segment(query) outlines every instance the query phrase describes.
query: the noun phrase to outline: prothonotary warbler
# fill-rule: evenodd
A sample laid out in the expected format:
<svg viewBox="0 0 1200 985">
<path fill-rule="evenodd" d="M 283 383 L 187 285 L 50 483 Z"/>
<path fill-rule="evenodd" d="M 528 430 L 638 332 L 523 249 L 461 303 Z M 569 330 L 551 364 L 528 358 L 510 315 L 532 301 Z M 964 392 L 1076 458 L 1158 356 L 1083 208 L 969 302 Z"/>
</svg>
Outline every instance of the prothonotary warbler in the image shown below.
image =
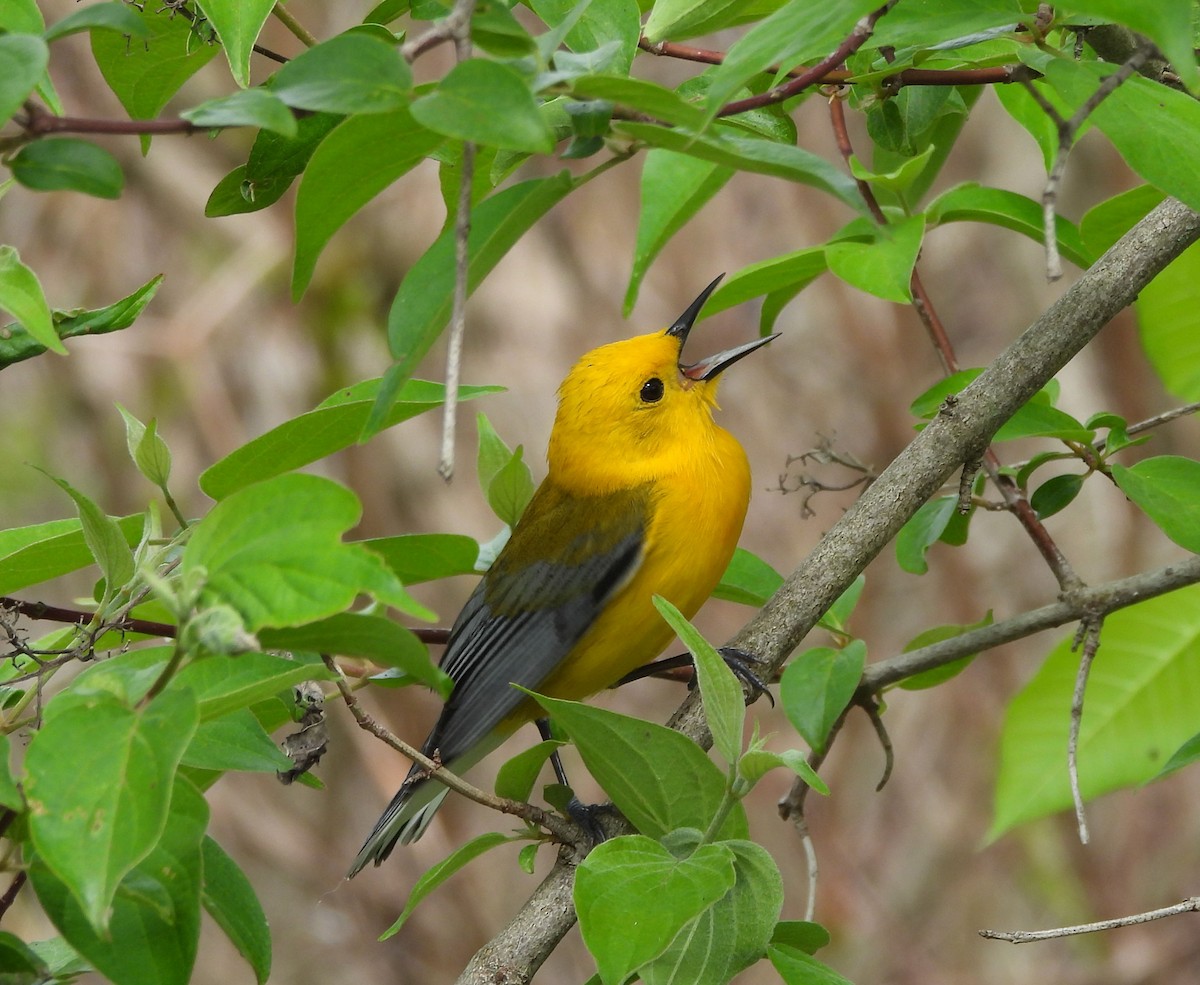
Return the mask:
<svg viewBox="0 0 1200 985">
<path fill-rule="evenodd" d="M 421 750 L 457 773 L 475 764 L 522 724 L 538 717 L 538 707 L 512 684 L 560 698 L 581 699 L 602 690 L 657 656 L 674 634 L 652 604 L 652 595 L 663 595 L 689 618 L 699 609 L 723 575 L 739 538 L 750 499 L 750 469 L 738 441 L 713 421 L 719 373 L 776 336 L 761 338 L 688 365 L 681 362 L 681 351 L 700 309 L 719 281 L 718 277 L 667 330 L 605 345 L 583 356 L 562 384 L 548 451 L 548 472 L 490 570 L 483 577 L 454 624 L 441 665 L 454 682 L 453 692 Z M 421 835 L 448 791 L 415 765 L 352 863 L 348 876 L 385 859 L 397 843 L 409 843 Z"/>
</svg>

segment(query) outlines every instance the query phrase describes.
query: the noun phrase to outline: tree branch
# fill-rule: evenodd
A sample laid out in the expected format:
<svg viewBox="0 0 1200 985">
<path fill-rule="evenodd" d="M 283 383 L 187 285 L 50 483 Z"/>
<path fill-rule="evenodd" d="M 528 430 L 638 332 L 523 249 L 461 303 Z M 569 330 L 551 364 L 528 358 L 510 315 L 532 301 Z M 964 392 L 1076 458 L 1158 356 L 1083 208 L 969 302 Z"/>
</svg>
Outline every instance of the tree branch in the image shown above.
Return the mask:
<svg viewBox="0 0 1200 985">
<path fill-rule="evenodd" d="M 1086 924 L 1038 931 L 1008 931 L 980 930 L 979 935 L 984 938 L 1001 940 L 1013 943 L 1025 943 L 1052 939 L 1131 926 L 1183 913 L 1200 911 L 1200 897 L 1192 897 L 1172 906 L 1123 917 Z"/>
</svg>

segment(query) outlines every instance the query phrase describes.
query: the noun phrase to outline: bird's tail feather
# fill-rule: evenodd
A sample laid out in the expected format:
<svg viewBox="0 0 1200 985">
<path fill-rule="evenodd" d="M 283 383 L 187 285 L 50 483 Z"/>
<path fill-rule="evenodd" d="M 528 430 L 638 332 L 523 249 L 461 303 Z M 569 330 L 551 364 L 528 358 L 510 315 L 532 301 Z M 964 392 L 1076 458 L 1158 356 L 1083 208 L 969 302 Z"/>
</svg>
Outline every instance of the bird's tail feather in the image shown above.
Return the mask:
<svg viewBox="0 0 1200 985">
<path fill-rule="evenodd" d="M 395 796 L 356 856 L 347 874 L 347 878 L 352 878 L 371 861 L 377 866 L 385 860 L 397 844 L 408 844 L 415 841 L 422 835 L 450 790 L 435 781 L 421 779 L 413 783 L 406 782 Z"/>
</svg>

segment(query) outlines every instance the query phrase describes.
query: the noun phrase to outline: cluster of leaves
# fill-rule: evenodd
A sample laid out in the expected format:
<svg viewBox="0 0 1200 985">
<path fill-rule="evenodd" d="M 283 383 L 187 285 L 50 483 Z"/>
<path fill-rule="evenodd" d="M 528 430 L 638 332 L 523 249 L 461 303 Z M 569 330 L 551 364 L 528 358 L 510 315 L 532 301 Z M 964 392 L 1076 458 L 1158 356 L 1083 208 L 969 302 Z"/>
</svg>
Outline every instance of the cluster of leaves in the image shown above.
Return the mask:
<svg viewBox="0 0 1200 985">
<path fill-rule="evenodd" d="M 965 183 L 929 196 L 982 87 L 897 85 L 906 69 L 963 74 L 1016 65 L 1036 82 L 994 87 L 1003 106 L 1037 143 L 1049 169 L 1063 149 L 1045 103 L 1068 117 L 1113 69 L 1075 47 L 1080 25 L 1120 23 L 1153 39 L 1186 87 L 1197 85 L 1190 2 L 1079 1 L 1042 24 L 1026 0 L 902 3 L 880 15 L 869 38 L 853 32 L 879 2 L 531 1 L 521 10 L 498 1 L 458 7 L 477 52 L 434 81 L 415 85 L 404 31 L 438 31 L 451 11 L 436 0 L 384 0 L 349 31 L 308 46 L 256 85 L 251 54 L 275 2 L 89 3 L 48 28 L 34 0 L 13 0 L 0 11 L 0 120 L 16 124 L 0 142 L 12 177 L 0 187 L 120 197 L 125 179 L 116 158 L 93 141 L 73 137 L 48 68 L 50 46 L 87 31 L 98 71 L 137 124 L 113 132 L 149 134 L 244 127 L 258 131 L 247 158 L 212 189 L 205 214 L 216 217 L 270 208 L 295 186 L 292 297 L 302 299 L 325 247 L 349 218 L 426 159 L 437 162 L 447 224 L 400 283 L 385 327 L 392 362 L 379 378 L 350 385 L 208 467 L 198 485 L 217 504 L 199 520 L 181 516 L 170 493 L 171 457 L 157 428 L 122 410 L 133 463 L 164 496 L 176 524 L 165 532 L 157 508 L 116 519 L 63 479 L 77 517 L 0 532 L 0 587 L 6 595 L 95 564 L 101 576 L 86 624 L 25 641 L 5 617 L 16 651 L 0 671 L 0 731 L 35 730 L 21 765 L 0 769 L 6 835 L 21 845 L 33 889 L 62 938 L 32 945 L 0 936 L 0 964 L 33 980 L 95 967 L 120 985 L 187 982 L 205 906 L 265 981 L 271 955 L 264 917 L 243 874 L 206 832 L 205 790 L 228 770 L 278 771 L 289 765 L 267 734 L 299 715 L 288 688 L 331 676 L 320 652 L 359 657 L 389 668 L 375 683 L 446 686 L 416 635 L 378 612 L 381 605 L 427 619 L 404 586 L 485 566 L 500 546 L 453 535 L 412 535 L 346 543 L 360 507 L 349 489 L 295 471 L 442 403 L 444 388 L 410 376 L 448 323 L 455 280 L 455 214 L 469 173 L 468 293 L 555 204 L 607 169 L 639 157 L 642 195 L 626 308 L 661 250 L 738 172 L 812 186 L 846 208 L 847 224 L 827 240 L 737 270 L 711 298 L 707 314 L 759 298 L 766 333 L 787 303 L 826 271 L 879 299 L 910 302 L 912 271 L 924 239 L 947 222 L 984 222 L 1042 241 L 1043 207 L 1019 192 Z M 666 605 L 663 609 L 696 657 L 707 716 L 724 772 L 686 739 L 656 726 L 544 698 L 593 773 L 640 833 L 602 844 L 580 868 L 575 904 L 601 980 L 721 982 L 766 956 L 787 981 L 833 980 L 811 959 L 824 931 L 779 920 L 782 886 L 773 860 L 749 839 L 741 799 L 766 771 L 782 765 L 820 787 L 798 753 L 771 753 L 756 736 L 744 749 L 742 694 L 708 646 Z M 1099 765 L 1084 783 L 1090 794 L 1148 779 L 1144 748 L 1181 749 L 1171 769 L 1194 758 L 1195 624 L 1176 597 L 1111 616 L 1104 625 L 1106 679 L 1093 683 L 1081 749 Z M 1101 410 L 1082 424 L 1057 408 L 1053 386 L 1031 401 L 995 437 L 1046 442 L 1026 463 L 1005 470 L 1044 518 L 1068 507 L 1091 477 L 1113 482 L 1181 547 L 1200 551 L 1199 463 L 1175 456 L 1114 461 L 1142 441 L 1119 416 Z M 1186 94 L 1134 75 L 1088 117 L 1146 184 L 1095 206 L 1077 225 L 1059 216 L 1054 235 L 1061 255 L 1085 268 L 1167 193 L 1200 210 L 1200 176 L 1180 166 L 1200 143 L 1200 106 Z M 1068 803 L 1061 743 L 1072 661 L 1064 642 L 1010 710 L 994 832 Z M 98 310 L 57 311 L 13 246 L 0 246 L 0 306 L 16 320 L 0 332 L 0 367 L 65 347 L 62 340 L 128 328 L 153 297 L 161 278 Z M 781 682 L 784 710 L 814 752 L 822 754 L 861 677 L 867 646 L 846 628 L 861 580 L 825 619 L 835 644 L 798 655 Z M 794 66 L 816 63 L 856 36 L 840 81 L 865 117 L 873 155 L 843 168 L 798 146 L 790 113 L 813 88 L 775 97 Z M 1188 300 L 1200 254 L 1189 250 L 1138 299 L 1143 346 L 1169 393 L 1200 400 L 1200 362 Z M 672 88 L 630 74 L 645 48 L 748 24 L 720 62 Z M 533 487 L 527 466 L 481 421 L 479 473 L 488 501 L 506 525 L 516 523 Z M 964 544 L 972 521 L 946 496 L 925 506 L 896 544 L 901 566 L 920 574 L 933 543 Z M 717 596 L 760 605 L 782 580 L 757 558 L 739 551 Z M 159 120 L 190 77 L 224 53 L 233 92 Z M 527 798 L 551 743 L 508 764 L 499 792 Z M 402 915 L 453 871 L 509 836 L 492 835 L 468 845 L 427 876 Z M 913 415 L 926 419 L 970 378 L 960 374 L 915 399 Z M 549 176 L 518 178 L 520 166 L 555 154 L 569 164 Z M 61 666 L 109 653 L 63 687 L 49 686 Z M 170 625 L 174 643 L 152 645 L 131 623 Z M 970 628 L 938 626 L 912 642 L 914 647 Z M 886 222 L 871 214 L 859 184 L 869 187 Z M 462 387 L 460 401 L 497 389 Z M 930 687 L 952 671 L 908 683 Z"/>
</svg>

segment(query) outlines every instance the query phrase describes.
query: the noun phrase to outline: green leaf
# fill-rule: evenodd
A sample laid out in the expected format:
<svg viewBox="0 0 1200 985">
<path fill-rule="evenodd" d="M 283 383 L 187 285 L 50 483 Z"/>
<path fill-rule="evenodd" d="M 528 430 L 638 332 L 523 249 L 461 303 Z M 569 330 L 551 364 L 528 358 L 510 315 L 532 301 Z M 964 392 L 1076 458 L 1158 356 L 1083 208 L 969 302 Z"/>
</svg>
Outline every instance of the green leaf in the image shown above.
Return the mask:
<svg viewBox="0 0 1200 985">
<path fill-rule="evenodd" d="M 1166 197 L 1162 191 L 1150 185 L 1142 185 L 1108 198 L 1087 211 L 1079 224 L 1080 233 L 1086 248 L 1093 256 L 1098 257 L 1109 249 L 1121 237 Z"/>
<path fill-rule="evenodd" d="M 1158 775 L 1163 777 L 1195 762 L 1200 759 L 1200 733 L 1185 741 L 1171 756 Z"/>
<path fill-rule="evenodd" d="M 123 34 L 112 31 L 93 32 L 90 37 L 93 54 L 104 78 L 130 116 L 135 119 L 155 118 L 184 83 L 218 53 L 218 47 L 207 43 L 195 33 L 192 23 L 185 17 L 159 15 L 151 4 L 137 12 L 145 29 L 145 36 L 131 44 Z M 142 137 L 143 149 L 149 148 L 149 137 Z"/>
<path fill-rule="evenodd" d="M 11 741 L 8 735 L 1 735 L 0 740 L 0 805 L 18 812 L 23 812 L 25 808 L 24 800 L 13 776 L 11 764 Z"/>
<path fill-rule="evenodd" d="M 134 573 L 133 553 L 116 518 L 104 514 L 94 502 L 62 479 L 43 473 L 67 493 L 75 502 L 82 526 L 83 536 L 89 550 L 99 566 L 111 593 L 131 579 Z"/>
<path fill-rule="evenodd" d="M 632 271 L 624 302 L 626 316 L 633 309 L 642 280 L 651 262 L 675 235 L 728 181 L 734 173 L 734 169 L 668 150 L 654 149 L 645 154 L 641 180 L 641 209 L 639 213 Z"/>
<path fill-rule="evenodd" d="M 201 899 L 205 910 L 210 914 L 252 969 L 259 985 L 265 985 L 271 968 L 272 954 L 270 932 L 265 915 L 250 882 L 237 864 L 211 837 L 205 836 L 202 842 L 203 880 Z"/>
<path fill-rule="evenodd" d="M 866 207 L 853 179 L 821 157 L 799 147 L 753 137 L 743 136 L 739 130 L 719 127 L 702 135 L 698 135 L 654 125 L 622 121 L 614 128 L 651 146 L 664 148 L 739 170 L 770 175 L 814 187 L 827 192 L 859 212 L 864 212 Z"/>
<path fill-rule="evenodd" d="M 298 300 L 309 284 L 319 255 L 335 232 L 369 201 L 427 157 L 443 141 L 440 135 L 418 124 L 406 108 L 389 113 L 351 116 L 332 131 L 316 149 L 302 177 L 296 199 L 296 244 L 292 289 L 293 299 Z"/>
<path fill-rule="evenodd" d="M 523 449 L 519 445 L 509 460 L 496 472 L 488 483 L 487 494 L 489 505 L 499 518 L 510 527 L 514 527 L 520 518 L 534 493 L 534 486 L 529 468 L 523 461 Z"/>
<path fill-rule="evenodd" d="M 821 625 L 837 632 L 844 632 L 851 616 L 860 598 L 865 585 L 865 575 L 860 574 L 824 614 L 821 620 Z"/>
<path fill-rule="evenodd" d="M 928 501 L 902 527 L 895 540 L 897 561 L 902 570 L 920 576 L 928 571 L 926 556 L 927 549 L 937 542 L 953 517 L 957 506 L 957 496 L 947 496 Z"/>
<path fill-rule="evenodd" d="M 130 295 L 106 307 L 94 310 L 78 309 L 66 312 L 58 311 L 52 313 L 55 332 L 60 339 L 86 335 L 103 334 L 129 327 L 137 318 L 161 285 L 163 277 L 159 274 Z M 38 342 L 19 324 L 12 324 L 0 329 L 0 367 L 12 364 L 45 352 L 47 348 Z"/>
<path fill-rule="evenodd" d="M 405 586 L 452 576 L 476 573 L 476 563 L 479 553 L 479 544 L 471 537 L 455 534 L 410 534 L 391 537 L 370 539 L 360 542 L 365 547 L 380 556 Z"/>
<path fill-rule="evenodd" d="M 378 557 L 359 545 L 342 543 L 340 535 L 358 522 L 362 509 L 353 493 L 329 480 L 310 475 L 292 474 L 269 479 L 242 489 L 219 502 L 208 515 L 194 525 L 182 558 L 181 571 L 185 577 L 203 577 L 202 606 L 224 603 L 239 611 L 250 633 L 265 627 L 297 626 L 344 611 L 363 592 L 413 615 L 426 616 L 427 612 L 412 599 Z"/>
<path fill-rule="evenodd" d="M 1200 462 L 1178 456 L 1159 456 L 1146 459 L 1129 468 L 1116 464 L 1112 465 L 1112 474 L 1121 490 L 1132 500 L 1177 544 L 1194 553 L 1200 553 Z"/>
<path fill-rule="evenodd" d="M 1035 490 L 1030 499 L 1030 504 L 1041 521 L 1066 508 L 1074 499 L 1083 487 L 1084 476 L 1077 474 L 1065 474 L 1050 478 Z"/>
<path fill-rule="evenodd" d="M 849 703 L 861 679 L 866 657 L 866 643 L 854 638 L 844 648 L 815 647 L 792 659 L 787 665 L 781 678 L 780 699 L 787 717 L 817 754 L 823 753 L 832 728 Z"/>
<path fill-rule="evenodd" d="M 66 137 L 44 139 L 25 145 L 8 162 L 17 181 L 26 187 L 39 191 L 71 190 L 107 199 L 119 199 L 123 186 L 123 174 L 117 160 L 107 151 L 88 141 Z"/>
<path fill-rule="evenodd" d="M 1035 398 L 1019 409 L 993 436 L 994 441 L 1014 440 L 1019 438 L 1036 437 L 1057 438 L 1061 440 L 1087 442 L 1094 438 L 1094 432 L 1084 426 L 1070 415 Z"/>
<path fill-rule="evenodd" d="M 398 932 L 421 901 L 451 876 L 472 861 L 493 848 L 516 840 L 514 836 L 496 832 L 489 832 L 475 838 L 455 850 L 451 855 L 425 872 L 414 886 L 402 912 L 395 922 L 380 936 L 380 940 L 386 940 Z"/>
<path fill-rule="evenodd" d="M 1195 286 L 1200 278 L 1200 246 L 1192 245 L 1154 278 L 1140 293 L 1135 303 L 1142 343 L 1148 357 L 1166 389 L 1175 396 L 1188 402 L 1200 400 L 1200 333 L 1195 331 Z"/>
<path fill-rule="evenodd" d="M 471 17 L 471 39 L 482 50 L 502 58 L 514 58 L 533 53 L 535 46 L 533 38 L 507 8 L 499 4 L 488 4 L 475 7 Z"/>
<path fill-rule="evenodd" d="M 1054 121 L 1022 85 L 1009 84 L 990 87 L 1006 112 L 1029 133 L 1041 151 L 1045 170 L 1049 174 L 1058 155 L 1059 143 L 1058 128 Z M 1044 85 L 1039 91 L 1064 119 L 1071 117 L 1072 112 L 1054 90 Z M 1080 134 L 1090 127 L 1086 120 L 1080 130 Z"/>
<path fill-rule="evenodd" d="M 1129 166 L 1144 179 L 1196 209 L 1200 207 L 1200 177 L 1190 169 L 1177 167 L 1200 141 L 1200 105 L 1189 95 L 1169 88 L 1134 74 L 1092 111 L 1089 120 L 1109 138 Z M 1098 87 L 1102 79 L 1113 73 L 1116 67 L 1106 64 L 1055 59 L 1045 67 L 1045 78 L 1074 108 L 1083 104 Z"/>
<path fill-rule="evenodd" d="M 571 738 L 589 771 L 612 800 L 639 831 L 652 837 L 661 837 L 678 827 L 706 829 L 725 799 L 725 776 L 693 741 L 669 728 L 575 702 L 534 696 Z M 740 804 L 734 805 L 718 836 L 736 838 L 746 836 L 746 816 Z"/>
<path fill-rule="evenodd" d="M 380 380 L 371 380 L 337 392 L 312 411 L 287 421 L 237 449 L 202 472 L 198 481 L 202 490 L 213 499 L 221 500 L 254 482 L 270 478 L 311 463 L 353 444 L 358 437 L 374 404 Z M 444 385 L 411 379 L 401 389 L 381 427 L 389 427 L 442 405 L 444 398 Z M 460 402 L 486 394 L 496 392 L 501 388 L 462 386 L 459 393 Z"/>
<path fill-rule="evenodd" d="M 360 613 L 343 612 L 296 628 L 265 630 L 258 635 L 264 648 L 275 650 L 306 650 L 368 659 L 385 667 L 397 668 L 416 681 L 424 684 L 447 699 L 452 685 L 446 675 L 431 662 L 428 649 L 410 630 L 384 617 Z"/>
<path fill-rule="evenodd" d="M 930 203 L 926 210 L 927 221 L 930 227 L 952 222 L 965 221 L 983 222 L 1018 232 L 1039 243 L 1044 243 L 1043 213 L 1040 204 L 1025 196 L 1011 191 L 983 186 L 970 182 L 955 186 L 940 195 Z M 1079 230 L 1069 220 L 1056 215 L 1056 236 L 1061 254 L 1082 269 L 1087 269 L 1094 257 L 1099 255 L 1086 247 Z"/>
<path fill-rule="evenodd" d="M 6 985 L 38 985 L 55 979 L 46 962 L 17 936 L 4 930 L 0 935 L 0 972 Z"/>
<path fill-rule="evenodd" d="M 703 110 L 694 102 L 663 86 L 641 79 L 603 74 L 592 74 L 571 79 L 572 93 L 579 98 L 603 100 L 638 110 L 666 123 L 698 131 L 704 128 L 706 119 Z"/>
<path fill-rule="evenodd" d="M 360 33 L 344 33 L 305 50 L 279 69 L 268 83 L 269 89 L 285 103 L 294 108 L 347 114 L 392 112 L 402 108 L 408 103 L 412 82 L 411 71 L 396 48 L 373 36 Z"/>
<path fill-rule="evenodd" d="M 757 607 L 762 607 L 783 582 L 783 577 L 760 558 L 745 549 L 737 548 L 720 582 L 714 590 L 713 597 Z"/>
<path fill-rule="evenodd" d="M 45 724 L 31 739 L 25 762 L 25 790 L 30 810 L 30 833 L 39 858 L 66 884 L 92 928 L 101 935 L 109 928 L 114 895 L 123 878 L 154 849 L 167 824 L 173 775 L 199 721 L 195 699 L 187 693 L 162 694 L 143 709 L 132 710 L 111 694 L 101 692 L 60 697 L 49 706 Z"/>
<path fill-rule="evenodd" d="M 430 130 L 458 139 L 500 148 L 535 153 L 550 153 L 554 145 L 553 135 L 538 110 L 537 104 L 524 78 L 513 69 L 501 63 L 476 57 L 459 63 L 445 75 L 435 89 L 415 100 L 412 105 L 412 116 Z"/>
<path fill-rule="evenodd" d="M 1099 652 L 1089 677 L 1078 747 L 1079 783 L 1086 800 L 1119 788 L 1141 784 L 1159 774 L 1169 754 L 1197 732 L 1194 695 L 1200 692 L 1200 587 L 1190 586 L 1109 614 L 1104 621 Z M 1073 633 L 1054 647 L 1040 670 L 1009 705 L 1001 739 L 994 817 L 988 837 L 993 839 L 1018 824 L 1071 806 L 1065 750 L 1071 702 L 1080 655 L 1072 651 Z"/>
<path fill-rule="evenodd" d="M 148 32 L 144 22 L 130 6 L 120 2 L 94 3 L 77 9 L 48 28 L 43 35 L 48 44 L 69 35 L 86 31 L 109 30 L 135 38 L 145 37 Z"/>
<path fill-rule="evenodd" d="M 584 941 L 595 960 L 604 985 L 622 985 L 634 972 L 664 952 L 681 928 L 724 896 L 735 883 L 733 851 L 724 844 L 701 845 L 685 857 L 679 859 L 652 838 L 634 835 L 610 839 L 593 849 L 575 871 L 574 902 Z"/>
<path fill-rule="evenodd" d="M 751 748 L 743 754 L 738 764 L 738 776 L 751 786 L 757 783 L 766 773 L 778 768 L 788 769 L 803 780 L 810 787 L 823 795 L 828 795 L 829 791 L 828 787 L 807 761 L 803 753 L 796 749 L 792 749 L 779 753 L 762 748 Z"/>
<path fill-rule="evenodd" d="M 38 856 L 30 867 L 30 880 L 44 910 L 69 944 L 115 985 L 188 985 L 197 950 L 200 927 L 200 900 L 203 863 L 200 846 L 208 818 L 208 807 L 199 791 L 183 777 L 176 777 L 173 791 L 168 783 L 162 795 L 170 800 L 172 810 L 152 851 L 122 880 L 114 898 L 108 934 L 98 934 L 69 892 L 69 887 Z"/>
<path fill-rule="evenodd" d="M 652 600 L 661 615 L 676 633 L 692 655 L 702 698 L 705 718 L 713 737 L 713 745 L 729 765 L 734 766 L 741 754 L 745 714 L 745 700 L 742 686 L 716 650 L 682 614 L 675 606 L 661 596 L 655 595 Z"/>
<path fill-rule="evenodd" d="M 310 661 L 291 659 L 264 653 L 245 653 L 235 656 L 215 655 L 187 664 L 168 685 L 167 691 L 178 689 L 191 691 L 197 701 L 200 722 L 207 722 L 268 699 L 297 683 L 312 680 L 333 680 L 332 676 L 318 657 Z"/>
<path fill-rule="evenodd" d="M 83 533 L 81 521 L 77 519 L 63 519 L 31 526 L 0 531 L 0 594 L 6 594 L 88 566 L 93 563 L 94 558 Z M 136 545 L 141 539 L 144 517 L 140 514 L 117 519 L 117 526 L 126 546 Z"/>
<path fill-rule="evenodd" d="M 740 971 L 761 959 L 774 931 L 784 898 L 783 881 L 775 861 L 765 849 L 750 841 L 735 840 L 718 843 L 733 852 L 735 882 L 728 892 L 712 906 L 704 910 L 678 933 L 666 951 L 638 972 L 646 985 L 725 985 Z"/>
<path fill-rule="evenodd" d="M 477 474 L 481 490 L 486 494 L 496 476 L 512 459 L 515 453 L 497 433 L 485 414 L 481 412 L 476 415 L 478 438 L 477 465 Z"/>
<path fill-rule="evenodd" d="M 924 234 L 924 216 L 918 215 L 876 227 L 874 241 L 865 243 L 845 241 L 831 243 L 825 247 L 825 258 L 831 272 L 850 285 L 888 301 L 899 303 L 911 303 L 910 280 Z"/>
<path fill-rule="evenodd" d="M 744 10 L 753 4 L 756 0 L 661 0 L 654 4 L 644 30 L 645 37 L 652 42 L 667 40 L 675 41 L 708 34 L 737 23 Z"/>
<path fill-rule="evenodd" d="M 156 432 L 156 423 L 152 420 L 149 428 L 118 403 L 117 408 L 125 422 L 126 442 L 130 455 L 139 471 L 151 482 L 160 487 L 165 487 L 169 478 L 171 466 L 171 454 L 165 442 Z"/>
<path fill-rule="evenodd" d="M 0 35 L 0 121 L 7 121 L 11 119 L 42 79 L 47 67 L 49 54 L 46 42 L 35 34 L 11 33 Z"/>
<path fill-rule="evenodd" d="M 21 262 L 17 250 L 11 245 L 0 246 L 0 309 L 6 310 L 16 318 L 35 341 L 48 349 L 66 355 L 66 350 L 53 326 L 50 310 L 36 275 Z M 8 39 L 0 35 L 0 43 Z"/>
<path fill-rule="evenodd" d="M 906 690 L 920 690 L 938 685 L 954 677 L 968 666 L 974 659 L 977 654 L 971 654 L 941 666 L 918 673 L 901 681 L 899 686 Z M 952 624 L 934 627 L 919 634 L 905 645 L 903 652 L 908 652 L 943 641 L 992 624 L 994 620 L 991 610 L 978 622 L 970 624 Z"/>
<path fill-rule="evenodd" d="M 274 0 L 197 0 L 197 4 L 215 30 L 225 50 L 235 81 L 243 88 L 249 85 L 249 68 L 253 46 L 274 5 Z"/>
<path fill-rule="evenodd" d="M 784 920 L 777 923 L 770 944 L 783 945 L 811 954 L 828 945 L 830 941 L 830 934 L 824 927 L 815 922 L 805 921 Z"/>
<path fill-rule="evenodd" d="M 207 101 L 191 109 L 181 112 L 181 117 L 200 127 L 220 128 L 249 126 L 274 131 L 288 138 L 294 138 L 298 131 L 298 124 L 293 113 L 284 102 L 268 90 L 260 88 L 242 90 L 228 96 Z"/>
<path fill-rule="evenodd" d="M 606 48 L 613 52 L 607 64 L 610 71 L 627 76 L 637 50 L 637 44 L 641 31 L 641 13 L 637 0 L 594 0 L 584 5 L 571 0 L 532 0 L 530 6 L 553 30 L 538 40 L 546 45 L 544 52 L 552 45 L 557 50 L 559 43 L 556 38 L 561 37 L 571 51 L 579 53 L 592 53 Z"/>
<path fill-rule="evenodd" d="M 218 771 L 251 771 L 273 773 L 291 768 L 295 765 L 274 742 L 248 708 L 243 708 L 200 723 L 181 760 L 181 765 L 198 769 Z"/>
<path fill-rule="evenodd" d="M 410 269 L 393 301 L 388 319 L 389 348 L 395 362 L 387 379 L 397 385 L 409 376 L 448 323 L 452 305 L 455 254 L 453 228 L 444 232 Z M 490 196 L 473 209 L 468 247 L 467 293 L 471 293 L 520 237 L 575 186 L 570 174 L 563 172 L 551 178 L 532 179 Z M 394 397 L 381 387 L 379 398 L 363 430 L 362 440 L 384 428 Z"/>
<path fill-rule="evenodd" d="M 852 985 L 849 981 L 815 958 L 801 950 L 786 945 L 772 944 L 767 948 L 767 955 L 785 985 Z"/>
<path fill-rule="evenodd" d="M 705 311 L 713 314 L 762 295 L 791 298 L 827 269 L 824 246 L 810 248 L 779 256 L 744 267 L 728 278 L 709 300 Z M 764 305 L 764 317 L 760 325 L 760 333 L 765 335 L 771 331 L 771 323 L 767 318 L 768 305 Z"/>
<path fill-rule="evenodd" d="M 534 786 L 546 761 L 554 752 L 565 744 L 560 740 L 545 740 L 507 760 L 498 770 L 494 786 L 494 790 L 497 796 L 520 801 L 528 801 Z"/>
</svg>

